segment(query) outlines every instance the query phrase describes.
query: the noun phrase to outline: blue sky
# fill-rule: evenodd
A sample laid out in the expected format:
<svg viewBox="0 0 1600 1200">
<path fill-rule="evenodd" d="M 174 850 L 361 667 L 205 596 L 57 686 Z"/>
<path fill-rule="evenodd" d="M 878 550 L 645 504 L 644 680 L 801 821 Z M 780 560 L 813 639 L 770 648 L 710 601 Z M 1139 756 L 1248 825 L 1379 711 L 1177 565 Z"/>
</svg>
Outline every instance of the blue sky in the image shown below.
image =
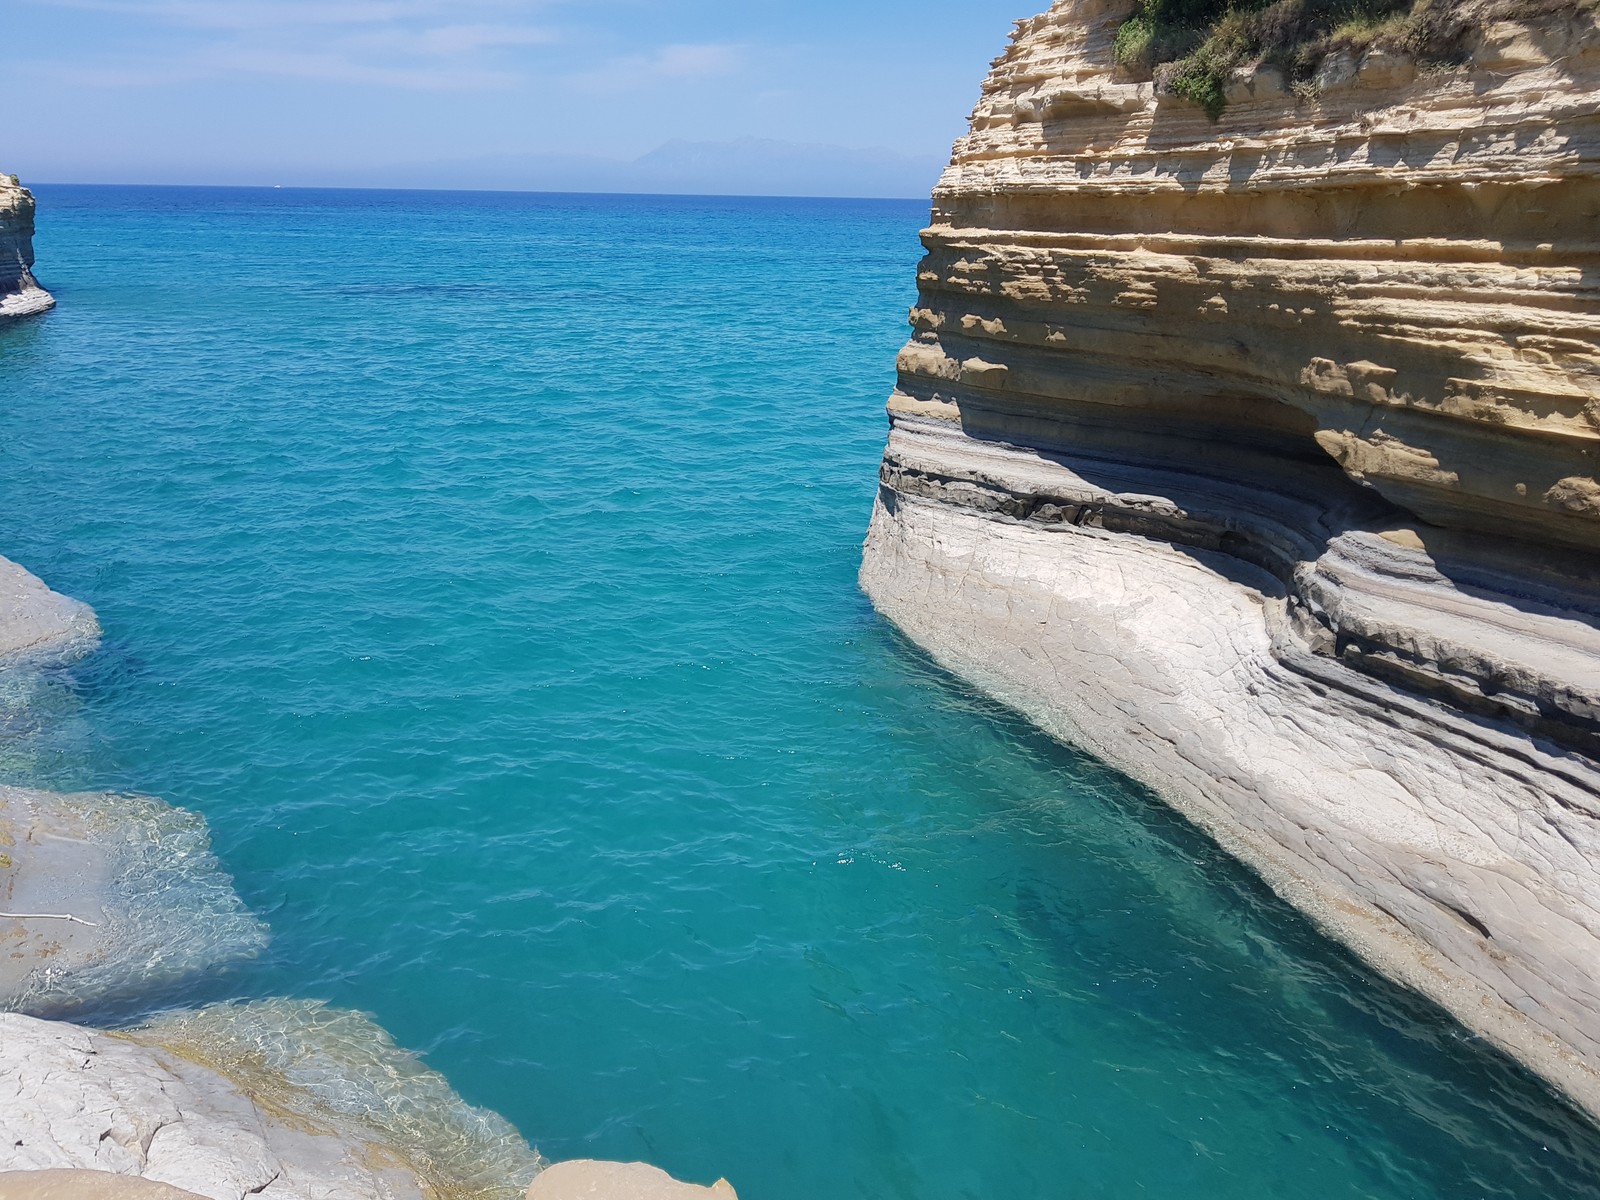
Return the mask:
<svg viewBox="0 0 1600 1200">
<path fill-rule="evenodd" d="M 632 160 L 667 143 L 765 141 L 754 152 L 679 155 L 674 178 L 699 169 L 726 182 L 730 172 L 775 180 L 785 176 L 783 142 L 884 151 L 832 160 L 816 148 L 798 153 L 787 174 L 838 175 L 829 191 L 923 193 L 974 103 L 987 63 L 1004 48 L 1012 22 L 1046 6 L 1045 0 L 417 0 L 1 0 L 11 111 L 0 135 L 0 168 L 42 181 L 398 184 L 502 186 L 582 175 L 596 160 Z"/>
</svg>

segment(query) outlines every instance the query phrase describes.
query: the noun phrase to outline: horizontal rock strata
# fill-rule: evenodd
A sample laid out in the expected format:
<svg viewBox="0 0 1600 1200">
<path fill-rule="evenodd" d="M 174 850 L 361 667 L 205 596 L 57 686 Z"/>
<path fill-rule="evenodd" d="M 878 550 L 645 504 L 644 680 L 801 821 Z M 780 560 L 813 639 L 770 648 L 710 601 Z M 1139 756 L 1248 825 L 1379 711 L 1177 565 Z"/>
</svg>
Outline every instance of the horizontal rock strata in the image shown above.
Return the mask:
<svg viewBox="0 0 1600 1200">
<path fill-rule="evenodd" d="M 1018 27 L 937 190 L 861 578 L 875 605 L 944 664 L 1161 792 L 1331 931 L 1600 1113 L 1600 487 L 1600 255 L 1600 30 L 1581 12 L 1514 24 L 1485 4 L 1467 63 L 1431 73 L 1378 52 L 1321 75 L 1318 95 L 1295 95 L 1266 67 L 1237 78 L 1221 121 L 1114 68 L 1111 43 L 1129 5 L 1065 0 Z"/>
<path fill-rule="evenodd" d="M 39 285 L 31 272 L 35 260 L 33 246 L 35 202 L 31 192 L 21 186 L 16 176 L 0 174 L 0 321 L 36 314 L 54 306 L 55 299 Z"/>
</svg>

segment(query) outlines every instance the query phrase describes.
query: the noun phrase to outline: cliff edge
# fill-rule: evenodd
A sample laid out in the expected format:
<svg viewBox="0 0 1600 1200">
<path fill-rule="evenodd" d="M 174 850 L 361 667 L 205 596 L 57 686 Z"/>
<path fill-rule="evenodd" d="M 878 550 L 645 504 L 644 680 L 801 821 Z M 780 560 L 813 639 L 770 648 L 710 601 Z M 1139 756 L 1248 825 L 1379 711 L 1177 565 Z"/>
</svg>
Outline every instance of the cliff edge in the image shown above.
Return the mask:
<svg viewBox="0 0 1600 1200">
<path fill-rule="evenodd" d="M 55 299 L 40 286 L 31 273 L 34 262 L 33 245 L 35 202 L 31 192 L 21 186 L 16 175 L 0 174 L 0 320 L 21 317 L 45 311 L 54 306 Z"/>
<path fill-rule="evenodd" d="M 1298 85 L 1264 62 L 1231 71 L 1219 114 L 1117 65 L 1115 45 L 1132 3 L 1065 0 L 1018 26 L 936 191 L 861 577 L 876 606 L 944 665 L 1157 790 L 1369 962 L 1426 994 L 1600 1115 L 1600 283 L 1600 32 L 1590 9 L 1456 4 L 1461 50 L 1453 66 L 1427 65 L 1390 47 L 1336 48 Z"/>
</svg>

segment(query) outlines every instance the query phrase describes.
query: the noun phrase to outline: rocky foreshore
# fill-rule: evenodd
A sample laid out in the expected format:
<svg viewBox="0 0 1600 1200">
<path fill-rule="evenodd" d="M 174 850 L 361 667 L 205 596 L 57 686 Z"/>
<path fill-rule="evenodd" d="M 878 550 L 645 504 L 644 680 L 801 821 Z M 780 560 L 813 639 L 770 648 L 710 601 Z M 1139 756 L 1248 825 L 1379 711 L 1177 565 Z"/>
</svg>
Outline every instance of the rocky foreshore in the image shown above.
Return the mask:
<svg viewBox="0 0 1600 1200">
<path fill-rule="evenodd" d="M 1600 196 L 1600 29 L 1584 4 L 1512 21 L 1494 4 L 1457 5 L 1468 33 L 1459 65 L 1424 69 L 1393 50 L 1343 56 L 1296 90 L 1270 65 L 1235 71 L 1221 119 L 1115 64 L 1114 42 L 1128 4 L 1063 0 L 1018 27 L 937 190 L 865 556 L 861 582 L 878 608 L 944 665 L 1157 790 L 1371 963 L 1429 996 L 1600 1116 L 1600 492 L 1600 292 L 1595 235 Z"/>
<path fill-rule="evenodd" d="M 35 260 L 33 247 L 35 204 L 32 194 L 21 186 L 17 175 L 0 174 L 0 321 L 40 313 L 54 306 L 55 299 L 38 284 L 32 273 Z"/>
<path fill-rule="evenodd" d="M 736 1200 L 725 1182 L 710 1190 L 682 1184 L 643 1164 L 567 1163 L 545 1176 L 545 1162 L 503 1118 L 468 1105 L 446 1083 L 364 1016 L 303 1001 L 270 999 L 170 1010 L 126 1028 L 96 1029 L 52 1019 L 80 1011 L 137 1013 L 161 1002 L 181 980 L 260 951 L 267 929 L 247 912 L 211 852 L 204 820 L 154 799 L 109 793 L 62 794 L 0 785 L 0 1110 L 0 1200 L 246 1200 L 518 1200 L 525 1192 L 539 1200 L 692 1200 L 697 1195 Z M 94 651 L 100 627 L 89 607 L 56 593 L 17 564 L 0 558 L 0 674 L 58 669 Z"/>
</svg>

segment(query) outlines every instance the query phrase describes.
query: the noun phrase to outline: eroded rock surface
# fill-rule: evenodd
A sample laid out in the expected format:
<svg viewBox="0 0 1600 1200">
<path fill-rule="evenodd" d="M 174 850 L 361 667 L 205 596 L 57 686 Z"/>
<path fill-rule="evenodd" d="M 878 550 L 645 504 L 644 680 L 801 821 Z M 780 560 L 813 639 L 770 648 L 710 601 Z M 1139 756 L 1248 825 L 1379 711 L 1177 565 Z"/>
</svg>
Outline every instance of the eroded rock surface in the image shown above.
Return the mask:
<svg viewBox="0 0 1600 1200">
<path fill-rule="evenodd" d="M 0 174 L 0 321 L 42 312 L 54 306 L 55 300 L 38 283 L 31 272 L 35 261 L 33 246 L 35 202 L 31 192 L 21 186 L 16 176 Z"/>
<path fill-rule="evenodd" d="M 167 1184 L 212 1200 L 454 1200 L 516 1200 L 539 1168 L 539 1159 L 504 1120 L 462 1103 L 442 1078 L 399 1049 L 369 1020 L 302 1002 L 277 1001 L 220 1006 L 172 1016 L 133 1033 L 108 1033 L 16 1015 L 0 1015 L 0 1170 L 104 1170 Z"/>
<path fill-rule="evenodd" d="M 1236 80 L 1223 120 L 1117 72 L 1110 45 L 1127 5 L 1067 0 L 1018 27 L 935 194 L 910 343 L 904 351 L 861 582 L 877 606 L 943 663 L 1159 791 L 1370 961 L 1428 994 L 1600 1114 L 1600 490 L 1600 254 L 1600 29 L 1581 11 L 1514 24 L 1485 3 L 1469 59 L 1459 70 L 1425 73 L 1377 52 L 1328 77 L 1317 97 L 1292 96 L 1267 68 Z"/>
</svg>

